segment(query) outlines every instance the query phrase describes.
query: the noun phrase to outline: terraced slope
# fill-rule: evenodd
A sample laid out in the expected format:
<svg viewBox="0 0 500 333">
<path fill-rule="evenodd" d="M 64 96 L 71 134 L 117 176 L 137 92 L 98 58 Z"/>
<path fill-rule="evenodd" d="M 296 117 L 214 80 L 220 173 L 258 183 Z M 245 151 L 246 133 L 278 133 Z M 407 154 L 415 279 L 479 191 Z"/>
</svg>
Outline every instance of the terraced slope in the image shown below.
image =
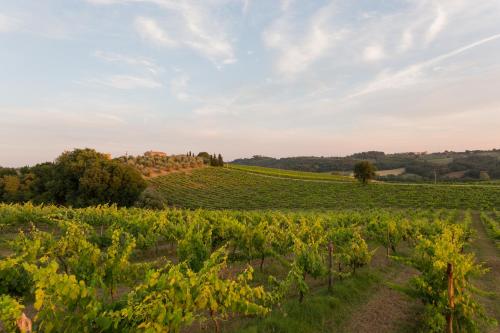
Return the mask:
<svg viewBox="0 0 500 333">
<path fill-rule="evenodd" d="M 177 173 L 150 179 L 150 183 L 171 205 L 190 208 L 239 209 L 327 209 L 380 207 L 435 208 L 456 208 L 489 209 L 500 207 L 500 186 L 460 185 L 421 185 L 376 183 L 365 186 L 355 183 L 334 182 L 328 181 L 291 179 L 265 175 L 228 168 L 204 168 L 192 170 L 188 173 Z"/>
</svg>

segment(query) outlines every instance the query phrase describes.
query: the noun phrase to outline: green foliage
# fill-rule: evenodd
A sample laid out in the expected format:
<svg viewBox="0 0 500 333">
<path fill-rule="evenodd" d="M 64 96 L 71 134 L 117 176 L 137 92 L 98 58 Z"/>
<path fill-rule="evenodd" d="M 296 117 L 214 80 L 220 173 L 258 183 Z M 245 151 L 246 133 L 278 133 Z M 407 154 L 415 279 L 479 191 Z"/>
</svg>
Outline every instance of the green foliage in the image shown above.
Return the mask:
<svg viewBox="0 0 500 333">
<path fill-rule="evenodd" d="M 8 295 L 4 295 L 0 294 L 0 326 L 3 326 L 5 332 L 17 332 L 17 328 L 16 321 L 21 315 L 23 311 L 24 306 L 15 299 Z"/>
<path fill-rule="evenodd" d="M 376 168 L 371 162 L 367 161 L 363 161 L 356 163 L 354 167 L 354 177 L 364 184 L 367 184 L 370 180 L 374 179 L 376 175 L 375 170 L 376 172 Z"/>
<path fill-rule="evenodd" d="M 339 268 L 342 265 L 349 267 L 355 272 L 356 269 L 368 264 L 373 256 L 373 253 L 369 251 L 368 247 L 360 232 L 360 228 L 354 226 L 344 227 L 340 226 L 330 230 L 327 236 L 328 241 L 331 241 L 333 246 L 333 254 L 339 264 Z"/>
<path fill-rule="evenodd" d="M 22 260 L 18 258 L 6 258 L 0 262 L 0 294 L 8 294 L 19 297 L 20 296 L 25 296 L 29 292 L 32 285 L 32 281 L 22 265 Z"/>
<path fill-rule="evenodd" d="M 194 157 L 192 154 L 182 155 L 167 155 L 162 153 L 158 154 L 148 152 L 143 155 L 137 156 L 120 156 L 114 160 L 119 161 L 136 169 L 145 177 L 151 177 L 162 173 L 189 168 L 203 167 L 203 158 Z"/>
<path fill-rule="evenodd" d="M 146 185 L 140 174 L 133 168 L 117 161 L 110 160 L 107 155 L 101 154 L 91 149 L 77 149 L 71 152 L 65 152 L 57 159 L 55 165 L 53 185 L 52 190 L 56 203 L 65 204 L 78 207 L 92 205 L 107 203 L 115 203 L 120 206 L 128 206 L 133 204 L 141 193 L 146 187 Z"/>
<path fill-rule="evenodd" d="M 46 163 L 37 165 L 31 168 L 23 168 L 17 175 L 6 175 L 0 178 L 0 200 L 8 202 L 24 202 L 29 200 L 39 203 L 54 203 L 78 207 L 101 204 L 114 203 L 120 206 L 131 206 L 146 187 L 146 183 L 135 168 L 115 160 L 111 160 L 108 155 L 102 154 L 90 149 L 75 149 L 74 151 L 66 152 L 59 156 L 55 163 Z"/>
<path fill-rule="evenodd" d="M 249 166 L 236 164 L 230 163 L 232 164 L 227 164 L 229 168 L 253 173 L 276 177 L 303 180 L 333 181 L 352 182 L 354 181 L 353 177 L 330 174 L 310 172 L 305 172 L 289 170 L 278 169 L 255 166 Z"/>
<path fill-rule="evenodd" d="M 115 326 L 123 332 L 179 332 L 182 327 L 189 325 L 196 319 L 201 319 L 208 315 L 218 326 L 218 319 L 226 319 L 230 313 L 240 313 L 245 315 L 266 314 L 270 309 L 258 303 L 265 301 L 268 295 L 261 287 L 252 287 L 248 284 L 252 279 L 252 270 L 249 269 L 240 274 L 234 279 L 225 279 L 220 277 L 220 271 L 225 268 L 227 259 L 223 249 L 213 253 L 197 274 L 183 265 L 174 265 L 168 264 L 158 271 L 149 271 L 143 283 L 136 286 L 128 296 L 127 304 L 122 310 L 111 312 L 110 316 L 114 318 Z"/>
<path fill-rule="evenodd" d="M 16 321 L 21 316 L 24 306 L 20 304 L 17 300 L 8 295 L 4 295 L 0 294 L 0 326 L 3 326 L 5 332 L 16 332 L 17 328 Z"/>
<path fill-rule="evenodd" d="M 177 253 L 180 261 L 185 261 L 192 270 L 196 272 L 202 268 L 205 261 L 209 256 L 211 252 L 211 231 L 205 231 L 201 228 L 195 225 L 196 226 L 188 226 L 183 238 L 178 242 Z"/>
<path fill-rule="evenodd" d="M 32 274 L 35 284 L 35 299 L 34 308 L 38 311 L 35 321 L 38 325 L 38 331 L 43 332 L 91 332 L 95 331 L 96 325 L 96 321 L 102 309 L 102 305 L 96 298 L 96 292 L 93 288 L 89 288 L 84 281 L 78 281 L 74 275 L 68 275 L 64 273 L 57 273 L 58 269 L 58 264 L 51 260 L 46 267 L 38 267 L 34 265 L 25 264 L 25 269 Z"/>
<path fill-rule="evenodd" d="M 463 253 L 463 249 L 466 235 L 463 225 L 447 225 L 439 234 L 426 238 L 420 239 L 411 258 L 407 260 L 400 259 L 418 270 L 420 274 L 411 279 L 408 294 L 421 300 L 425 306 L 425 332 L 441 332 L 445 330 L 446 316 L 452 313 L 454 330 L 461 332 L 481 332 L 480 324 L 492 321 L 486 315 L 483 308 L 474 298 L 474 293 L 476 289 L 471 283 L 472 278 L 485 273 L 486 269 L 475 262 L 474 253 Z M 448 282 L 447 267 L 450 263 L 453 268 L 453 283 L 455 298 L 455 307 L 450 309 L 448 294 Z"/>
<path fill-rule="evenodd" d="M 397 221 L 388 217 L 384 217 L 380 218 L 377 218 L 369 222 L 367 226 L 367 232 L 370 238 L 376 240 L 379 244 L 383 245 L 386 249 L 387 257 L 389 254 L 389 249 L 393 249 L 392 250 L 394 254 L 397 250 L 397 246 L 407 235 L 406 225 L 401 221 Z"/>
<path fill-rule="evenodd" d="M 161 197 L 161 195 L 154 189 L 148 186 L 141 194 L 138 199 L 134 204 L 135 207 L 151 209 L 163 209 L 168 205 L 165 199 Z"/>
<path fill-rule="evenodd" d="M 426 319 L 429 330 L 442 326 L 443 318 L 448 313 L 442 265 L 451 261 L 456 267 L 456 307 L 454 311 L 458 330 L 474 331 L 474 324 L 484 317 L 473 293 L 474 289 L 469 282 L 472 276 L 484 270 L 475 264 L 471 254 L 463 253 L 462 249 L 471 237 L 469 230 L 472 215 L 467 212 L 461 221 L 457 211 L 441 210 L 391 210 L 375 209 L 359 211 L 301 212 L 186 210 L 173 209 L 155 210 L 101 206 L 78 209 L 52 206 L 14 205 L 0 204 L 0 228 L 22 227 L 18 236 L 8 244 L 13 254 L 0 261 L 0 277 L 6 277 L 0 284 L 9 296 L 22 295 L 23 299 L 34 299 L 37 314 L 34 318 L 34 329 L 40 332 L 143 332 L 177 332 L 191 325 L 209 321 L 216 330 L 221 322 L 235 316 L 265 315 L 287 302 L 286 296 L 298 294 L 304 305 L 314 298 L 318 288 L 309 294 L 312 279 L 324 279 L 332 267 L 335 278 L 332 292 L 343 292 L 336 287 L 366 274 L 355 271 L 370 262 L 372 255 L 363 236 L 387 241 L 388 248 L 406 240 L 417 245 L 408 262 L 422 272 L 413 281 L 409 293 L 423 300 L 428 314 L 435 314 Z M 270 264 L 253 280 L 253 260 L 270 257 Z M 328 244 L 333 244 L 333 265 L 329 265 Z M 177 250 L 178 263 L 174 264 L 161 255 L 173 256 Z M 263 289 L 266 279 L 274 289 Z M 244 269 L 242 260 L 250 264 Z M 155 257 L 150 257 L 151 250 L 155 250 Z M 19 276 L 20 285 L 14 284 Z"/>
</svg>

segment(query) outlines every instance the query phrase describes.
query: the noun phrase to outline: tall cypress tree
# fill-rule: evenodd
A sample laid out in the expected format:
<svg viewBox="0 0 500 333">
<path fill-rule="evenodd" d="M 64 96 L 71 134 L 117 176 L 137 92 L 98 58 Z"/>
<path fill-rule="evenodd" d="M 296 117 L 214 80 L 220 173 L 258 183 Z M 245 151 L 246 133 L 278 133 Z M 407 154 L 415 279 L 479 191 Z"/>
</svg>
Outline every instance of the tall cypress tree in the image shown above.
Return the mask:
<svg viewBox="0 0 500 333">
<path fill-rule="evenodd" d="M 224 166 L 224 162 L 221 154 L 218 154 L 218 166 L 222 167 Z"/>
</svg>

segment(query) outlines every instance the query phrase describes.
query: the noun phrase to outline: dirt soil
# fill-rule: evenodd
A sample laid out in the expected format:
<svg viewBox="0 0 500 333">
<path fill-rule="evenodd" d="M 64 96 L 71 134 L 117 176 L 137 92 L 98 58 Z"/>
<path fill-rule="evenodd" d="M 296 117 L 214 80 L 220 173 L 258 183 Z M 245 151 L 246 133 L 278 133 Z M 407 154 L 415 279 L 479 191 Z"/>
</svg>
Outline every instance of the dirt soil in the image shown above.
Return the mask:
<svg viewBox="0 0 500 333">
<path fill-rule="evenodd" d="M 411 332 L 415 331 L 420 305 L 402 293 L 393 289 L 387 285 L 382 284 L 374 293 L 370 299 L 353 314 L 346 326 L 345 331 L 353 333 L 364 332 L 377 333 L 400 332 Z M 404 285 L 417 272 L 413 269 L 408 267 L 398 268 L 398 269 L 387 276 L 386 282 L 400 285 Z"/>
</svg>

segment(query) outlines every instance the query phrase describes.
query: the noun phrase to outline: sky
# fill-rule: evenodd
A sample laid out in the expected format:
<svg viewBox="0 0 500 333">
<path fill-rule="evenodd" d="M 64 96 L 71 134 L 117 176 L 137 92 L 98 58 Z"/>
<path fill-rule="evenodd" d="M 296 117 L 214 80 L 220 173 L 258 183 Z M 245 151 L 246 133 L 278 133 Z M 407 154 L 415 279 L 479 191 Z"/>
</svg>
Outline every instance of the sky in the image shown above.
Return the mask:
<svg viewBox="0 0 500 333">
<path fill-rule="evenodd" d="M 114 155 L 139 154 L 151 149 L 174 153 L 209 151 L 223 154 L 226 160 L 258 154 L 269 156 L 341 156 L 361 151 L 380 150 L 387 152 L 432 151 L 500 148 L 500 0 L 333 0 L 0 0 L 0 166 L 19 166 L 54 160 L 63 150 L 88 147 Z"/>
</svg>

